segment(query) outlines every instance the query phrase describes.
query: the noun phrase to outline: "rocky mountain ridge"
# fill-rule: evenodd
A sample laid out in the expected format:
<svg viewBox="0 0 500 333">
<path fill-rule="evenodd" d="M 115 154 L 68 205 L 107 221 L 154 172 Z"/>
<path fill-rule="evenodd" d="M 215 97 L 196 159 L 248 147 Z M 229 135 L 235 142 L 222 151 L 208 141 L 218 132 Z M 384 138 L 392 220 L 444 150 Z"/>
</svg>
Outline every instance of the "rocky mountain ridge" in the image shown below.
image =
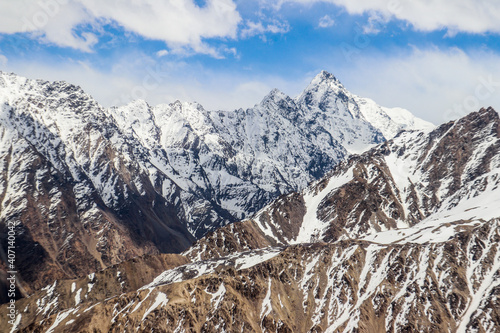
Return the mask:
<svg viewBox="0 0 500 333">
<path fill-rule="evenodd" d="M 483 244 L 498 244 L 497 222 L 463 231 L 443 243 L 378 245 L 352 240 L 338 242 L 334 244 L 300 244 L 291 246 L 282 251 L 269 248 L 262 254 L 252 252 L 232 259 L 196 262 L 163 272 L 151 283 L 133 292 L 123 293 L 100 302 L 82 300 L 75 306 L 64 308 L 58 302 L 61 296 L 54 292 L 55 285 L 48 288 L 39 297 L 39 306 L 25 299 L 20 305 L 26 310 L 20 314 L 19 321 L 26 332 L 38 331 L 61 332 L 67 330 L 80 332 L 119 331 L 125 332 L 157 330 L 168 332 L 355 332 L 466 332 L 470 331 L 495 332 L 499 325 L 498 306 L 498 246 L 483 248 Z M 79 290 L 62 297 L 76 298 Z"/>
</svg>

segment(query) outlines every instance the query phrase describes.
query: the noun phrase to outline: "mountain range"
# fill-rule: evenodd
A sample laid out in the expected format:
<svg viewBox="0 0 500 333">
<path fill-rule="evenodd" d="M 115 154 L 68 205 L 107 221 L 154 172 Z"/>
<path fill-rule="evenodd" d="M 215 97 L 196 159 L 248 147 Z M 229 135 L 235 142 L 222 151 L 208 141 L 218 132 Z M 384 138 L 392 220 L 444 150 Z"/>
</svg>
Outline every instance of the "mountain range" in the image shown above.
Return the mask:
<svg viewBox="0 0 500 333">
<path fill-rule="evenodd" d="M 141 100 L 122 107 L 104 108 L 80 88 L 65 82 L 49 82 L 24 78 L 11 73 L 0 73 L 0 159 L 2 174 L 0 181 L 0 227 L 12 222 L 17 224 L 18 246 L 24 249 L 19 255 L 17 264 L 26 290 L 30 292 L 57 279 L 77 277 L 144 254 L 181 252 L 206 233 L 251 215 L 281 194 L 303 189 L 310 182 L 320 177 L 348 155 L 349 149 L 362 149 L 381 142 L 402 128 L 428 128 L 433 126 L 402 110 L 399 117 L 392 116 L 398 111 L 377 106 L 374 102 L 351 95 L 332 74 L 321 72 L 298 98 L 293 99 L 275 89 L 253 108 L 228 112 L 205 110 L 200 104 L 179 102 L 153 107 Z M 372 124 L 384 124 L 384 133 Z"/>
<path fill-rule="evenodd" d="M 27 251 L 20 270 L 28 296 L 19 300 L 16 326 L 27 332 L 117 332 L 148 331 L 171 332 L 497 332 L 500 327 L 500 118 L 494 108 L 486 108 L 436 127 L 401 109 L 388 109 L 348 92 L 334 76 L 322 71 L 296 99 L 274 90 L 253 108 L 228 112 L 204 110 L 199 104 L 178 102 L 152 107 L 140 100 L 119 108 L 103 108 L 77 87 L 65 83 L 28 80 L 5 72 L 0 76 L 2 188 L 1 224 L 19 220 L 19 240 Z M 0 307 L 0 316 L 6 319 L 7 307 Z"/>
</svg>

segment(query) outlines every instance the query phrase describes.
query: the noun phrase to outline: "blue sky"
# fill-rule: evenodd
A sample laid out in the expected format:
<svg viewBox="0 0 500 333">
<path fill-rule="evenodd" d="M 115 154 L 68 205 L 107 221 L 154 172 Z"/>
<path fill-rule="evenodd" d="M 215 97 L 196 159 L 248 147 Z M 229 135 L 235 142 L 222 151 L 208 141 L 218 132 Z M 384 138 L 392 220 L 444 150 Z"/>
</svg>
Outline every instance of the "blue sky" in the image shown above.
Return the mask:
<svg viewBox="0 0 500 333">
<path fill-rule="evenodd" d="M 482 106 L 500 107 L 500 2 L 493 0 L 434 0 L 418 2 L 407 0 L 258 0 L 254 1 L 208 0 L 140 0 L 4 0 L 0 5 L 0 70 L 11 71 L 27 77 L 69 81 L 81 86 L 105 106 L 123 104 L 140 97 L 151 104 L 168 103 L 176 100 L 197 101 L 209 109 L 231 109 L 251 106 L 258 102 L 274 87 L 292 96 L 299 94 L 319 71 L 326 70 L 336 75 L 350 91 L 389 107 L 400 106 L 436 124 L 459 117 Z"/>
</svg>

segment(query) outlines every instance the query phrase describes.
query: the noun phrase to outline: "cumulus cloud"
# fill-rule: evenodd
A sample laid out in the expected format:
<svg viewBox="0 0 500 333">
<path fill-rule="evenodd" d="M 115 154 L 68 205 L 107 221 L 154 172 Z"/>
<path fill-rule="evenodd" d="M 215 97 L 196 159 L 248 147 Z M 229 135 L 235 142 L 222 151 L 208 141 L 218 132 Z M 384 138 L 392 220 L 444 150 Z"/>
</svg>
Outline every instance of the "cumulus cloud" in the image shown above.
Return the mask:
<svg viewBox="0 0 500 333">
<path fill-rule="evenodd" d="M 324 15 L 326 16 L 321 17 L 318 24 L 318 27 L 323 28 L 327 28 L 332 26 L 336 23 L 335 22 L 329 15 Z"/>
<path fill-rule="evenodd" d="M 170 47 L 177 48 L 188 46 L 196 52 L 212 54 L 216 53 L 202 40 L 215 37 L 236 38 L 237 30 L 241 18 L 232 0 L 207 0 L 204 6 L 200 7 L 192 0 L 181 1 L 171 0 L 146 0 L 142 1 L 128 0 L 105 1 L 97 0 L 8 0 L 0 2 L 0 33 L 30 32 L 41 38 L 60 46 L 76 48 L 85 51 L 91 51 L 92 46 L 97 42 L 97 36 L 91 31 L 77 34 L 78 27 L 89 26 L 93 29 L 99 29 L 103 24 L 113 22 L 130 32 L 135 33 L 149 39 L 165 41 Z"/>
<path fill-rule="evenodd" d="M 107 19 L 116 22 L 127 30 L 134 32 L 146 38 L 165 41 L 170 46 L 175 47 L 188 45 L 195 51 L 201 53 L 210 53 L 211 51 L 201 39 L 223 37 L 235 38 L 237 34 L 237 26 L 241 19 L 234 3 L 230 0 L 207 0 L 205 6 L 199 7 L 191 0 L 186 1 L 166 0 L 149 0 L 140 2 L 132 0 L 120 0 L 118 5 L 112 2 L 97 0 L 81 0 L 94 17 Z"/>
<path fill-rule="evenodd" d="M 366 34 L 378 34 L 382 29 L 388 21 L 389 19 L 388 17 L 384 17 L 377 13 L 371 13 L 371 14 L 368 19 L 368 23 L 364 26 L 363 27 L 363 32 Z"/>
<path fill-rule="evenodd" d="M 86 11 L 84 6 L 77 1 L 55 0 L 46 0 L 42 1 L 32 0 L 14 1 L 16 0 L 7 0 L 0 2 L 0 32 L 9 34 L 21 32 L 30 33 L 34 36 L 63 47 L 69 47 L 79 49 L 87 52 L 91 51 L 91 47 L 97 42 L 97 38 L 93 33 L 89 32 L 79 35 L 75 33 L 74 29 L 79 25 L 93 22 L 95 20 Z"/>
<path fill-rule="evenodd" d="M 447 29 L 453 32 L 463 32 L 478 33 L 489 32 L 500 33 L 500 2 L 496 0 L 432 0 L 424 1 L 402 0 L 373 0 L 369 1 L 361 0 L 277 0 L 273 2 L 279 6 L 285 3 L 291 3 L 310 4 L 318 2 L 328 2 L 345 8 L 350 14 L 377 13 L 387 18 L 394 18 L 406 21 L 413 25 L 417 30 L 428 31 L 443 29 Z"/>
</svg>

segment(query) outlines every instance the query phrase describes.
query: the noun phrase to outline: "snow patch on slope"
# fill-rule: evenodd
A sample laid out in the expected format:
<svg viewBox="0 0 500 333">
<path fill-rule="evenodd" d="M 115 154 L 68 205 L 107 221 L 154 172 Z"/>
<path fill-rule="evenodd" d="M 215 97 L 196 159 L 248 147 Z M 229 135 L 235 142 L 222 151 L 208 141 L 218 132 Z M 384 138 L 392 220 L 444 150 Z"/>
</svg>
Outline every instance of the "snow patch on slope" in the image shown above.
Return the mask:
<svg viewBox="0 0 500 333">
<path fill-rule="evenodd" d="M 311 242 L 320 237 L 324 229 L 329 226 L 329 222 L 319 220 L 317 216 L 318 207 L 322 201 L 329 193 L 353 179 L 353 169 L 351 168 L 339 177 L 332 177 L 328 180 L 328 184 L 324 189 L 317 193 L 314 186 L 309 188 L 304 194 L 304 199 L 306 208 L 306 212 L 299 232 L 295 240 L 290 243 L 294 244 Z"/>
</svg>

